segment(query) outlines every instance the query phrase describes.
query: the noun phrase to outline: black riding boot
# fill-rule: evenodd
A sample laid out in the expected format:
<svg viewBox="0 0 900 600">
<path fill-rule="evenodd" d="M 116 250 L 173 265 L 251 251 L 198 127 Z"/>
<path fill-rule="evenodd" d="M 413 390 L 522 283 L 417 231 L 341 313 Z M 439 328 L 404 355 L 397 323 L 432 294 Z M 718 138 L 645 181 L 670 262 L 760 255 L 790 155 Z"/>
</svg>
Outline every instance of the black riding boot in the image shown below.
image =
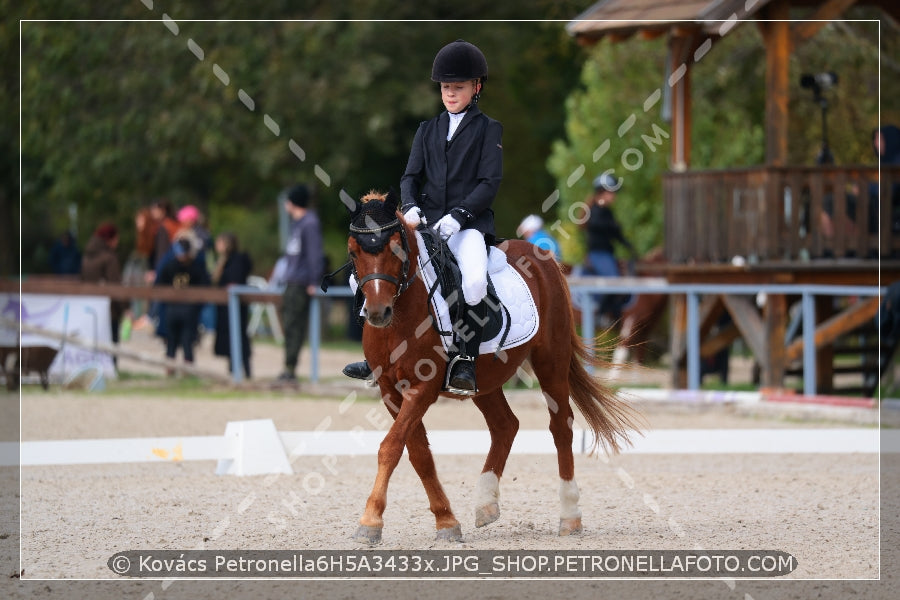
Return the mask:
<svg viewBox="0 0 900 600">
<path fill-rule="evenodd" d="M 485 320 L 485 306 L 483 302 L 474 307 L 466 305 L 464 309 L 463 330 L 456 333 L 460 336 L 460 353 L 451 359 L 448 369 L 448 373 L 445 387 L 448 391 L 469 395 L 478 393 L 475 370 L 475 362 L 479 354 Z"/>
<path fill-rule="evenodd" d="M 371 378 L 373 373 L 366 360 L 358 362 L 356 362 L 346 365 L 342 371 L 343 374 L 349 377 L 358 379 L 367 380 Z"/>
</svg>

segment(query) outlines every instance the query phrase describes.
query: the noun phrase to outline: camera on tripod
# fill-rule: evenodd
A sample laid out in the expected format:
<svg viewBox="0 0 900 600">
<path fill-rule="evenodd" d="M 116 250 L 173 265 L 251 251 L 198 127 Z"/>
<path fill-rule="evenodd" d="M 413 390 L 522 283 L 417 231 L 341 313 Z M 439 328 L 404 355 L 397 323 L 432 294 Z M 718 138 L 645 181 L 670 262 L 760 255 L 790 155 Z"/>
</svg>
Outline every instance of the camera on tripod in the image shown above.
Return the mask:
<svg viewBox="0 0 900 600">
<path fill-rule="evenodd" d="M 833 88 L 838 82 L 838 77 L 836 73 L 832 72 L 823 72 L 814 74 L 802 74 L 800 81 L 801 88 L 812 89 L 817 98 L 823 91 Z"/>
</svg>

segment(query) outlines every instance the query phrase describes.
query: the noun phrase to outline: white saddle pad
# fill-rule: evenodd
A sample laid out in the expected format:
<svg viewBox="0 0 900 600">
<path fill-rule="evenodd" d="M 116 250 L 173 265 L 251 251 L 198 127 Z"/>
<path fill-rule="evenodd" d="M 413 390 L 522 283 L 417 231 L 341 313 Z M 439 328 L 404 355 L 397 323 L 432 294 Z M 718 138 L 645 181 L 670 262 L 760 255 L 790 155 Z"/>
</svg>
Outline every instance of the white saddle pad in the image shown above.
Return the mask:
<svg viewBox="0 0 900 600">
<path fill-rule="evenodd" d="M 516 347 L 532 339 L 539 328 L 539 317 L 536 305 L 529 288 L 520 273 L 508 264 L 505 253 L 492 245 L 489 249 L 488 262 L 488 270 L 498 296 L 509 312 L 509 317 L 504 313 L 500 331 L 493 339 L 483 340 L 480 346 L 480 353 L 485 354 Z M 439 290 L 432 297 L 433 314 L 437 317 L 439 331 L 452 332 L 452 324 L 448 306 L 442 294 Z M 437 277 L 432 265 L 428 260 L 424 242 L 420 234 L 416 231 L 416 238 L 419 249 L 418 263 L 420 275 L 430 290 Z M 449 333 L 441 336 L 444 348 L 449 349 L 453 338 Z M 499 343 L 509 323 L 509 331 L 500 348 Z"/>
</svg>

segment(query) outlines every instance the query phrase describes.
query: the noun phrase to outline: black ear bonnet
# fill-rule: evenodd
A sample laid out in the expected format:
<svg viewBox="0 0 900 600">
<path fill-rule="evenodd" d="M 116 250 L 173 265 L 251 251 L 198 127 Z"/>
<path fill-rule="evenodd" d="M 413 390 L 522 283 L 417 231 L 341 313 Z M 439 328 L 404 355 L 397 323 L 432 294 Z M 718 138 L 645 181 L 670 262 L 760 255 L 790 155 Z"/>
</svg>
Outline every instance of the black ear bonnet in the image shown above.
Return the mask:
<svg viewBox="0 0 900 600">
<path fill-rule="evenodd" d="M 353 212 L 350 227 L 350 235 L 366 253 L 376 254 L 381 252 L 393 234 L 403 228 L 397 210 L 397 198 L 392 194 L 388 194 L 384 201 L 372 199 L 357 205 L 357 209 Z"/>
</svg>

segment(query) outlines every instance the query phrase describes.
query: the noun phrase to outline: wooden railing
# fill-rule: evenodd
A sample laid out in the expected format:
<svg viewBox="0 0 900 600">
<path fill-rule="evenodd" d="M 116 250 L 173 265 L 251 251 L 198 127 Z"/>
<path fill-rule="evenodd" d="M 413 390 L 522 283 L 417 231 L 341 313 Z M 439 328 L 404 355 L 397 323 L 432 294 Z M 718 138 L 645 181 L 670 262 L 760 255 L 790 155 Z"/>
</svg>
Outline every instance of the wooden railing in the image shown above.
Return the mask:
<svg viewBox="0 0 900 600">
<path fill-rule="evenodd" d="M 666 174 L 664 180 L 666 258 L 671 263 L 726 263 L 739 256 L 750 263 L 773 261 L 805 261 L 825 258 L 873 260 L 900 257 L 900 167 L 882 168 L 880 187 L 877 167 L 763 167 L 733 170 L 692 171 Z"/>
<path fill-rule="evenodd" d="M 228 289 L 223 287 L 209 286 L 199 286 L 177 289 L 171 286 L 130 286 L 118 284 L 91 283 L 83 282 L 74 277 L 46 276 L 30 276 L 21 280 L 0 280 L 0 293 L 19 293 L 65 295 L 91 295 L 108 297 L 112 300 L 148 300 L 177 303 L 208 303 L 220 305 L 228 305 Z M 282 297 L 261 291 L 257 294 L 249 293 L 241 295 L 244 302 L 259 302 L 280 304 Z"/>
</svg>

